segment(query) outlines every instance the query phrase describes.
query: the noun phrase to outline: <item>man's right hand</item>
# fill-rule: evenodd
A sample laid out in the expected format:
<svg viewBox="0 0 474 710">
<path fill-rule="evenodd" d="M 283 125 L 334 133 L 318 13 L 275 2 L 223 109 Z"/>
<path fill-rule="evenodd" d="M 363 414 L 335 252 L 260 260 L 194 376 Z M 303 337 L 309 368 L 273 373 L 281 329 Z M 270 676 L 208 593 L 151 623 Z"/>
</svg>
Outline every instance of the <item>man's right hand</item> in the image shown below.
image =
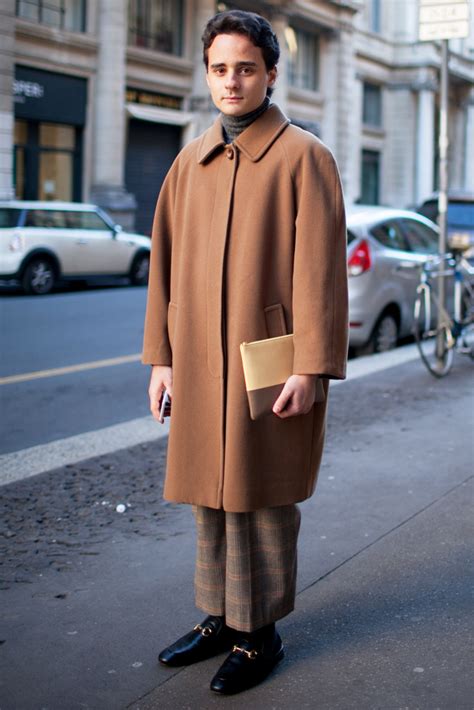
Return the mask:
<svg viewBox="0 0 474 710">
<path fill-rule="evenodd" d="M 172 366 L 157 365 L 153 365 L 150 379 L 149 390 L 148 390 L 150 401 L 150 410 L 154 418 L 160 423 L 164 423 L 164 418 L 160 418 L 160 408 L 159 406 L 162 392 L 166 388 L 172 400 Z"/>
</svg>

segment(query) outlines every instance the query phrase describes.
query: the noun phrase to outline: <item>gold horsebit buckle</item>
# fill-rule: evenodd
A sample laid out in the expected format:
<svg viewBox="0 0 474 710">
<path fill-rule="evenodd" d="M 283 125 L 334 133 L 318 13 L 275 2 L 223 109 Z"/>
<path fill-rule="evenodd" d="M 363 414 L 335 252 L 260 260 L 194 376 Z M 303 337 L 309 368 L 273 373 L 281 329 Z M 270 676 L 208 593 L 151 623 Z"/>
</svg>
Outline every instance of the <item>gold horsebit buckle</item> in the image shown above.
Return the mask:
<svg viewBox="0 0 474 710">
<path fill-rule="evenodd" d="M 251 651 L 242 648 L 236 645 L 234 645 L 232 651 L 233 652 L 239 651 L 246 654 L 247 655 L 249 659 L 255 659 L 258 655 L 258 651 L 254 649 L 250 650 Z"/>
<path fill-rule="evenodd" d="M 243 653 L 247 655 L 249 659 L 254 659 L 258 656 L 258 652 L 254 649 L 250 650 L 250 651 L 240 647 L 238 645 L 234 645 L 232 649 L 232 653 L 238 651 Z M 207 637 L 211 635 L 214 631 L 213 629 L 207 626 L 202 627 L 199 623 L 192 629 L 194 630 L 201 631 L 201 635 Z"/>
<path fill-rule="evenodd" d="M 212 628 L 207 626 L 203 627 L 199 624 L 198 624 L 192 629 L 201 631 L 201 635 L 206 637 L 210 636 L 213 632 Z"/>
</svg>

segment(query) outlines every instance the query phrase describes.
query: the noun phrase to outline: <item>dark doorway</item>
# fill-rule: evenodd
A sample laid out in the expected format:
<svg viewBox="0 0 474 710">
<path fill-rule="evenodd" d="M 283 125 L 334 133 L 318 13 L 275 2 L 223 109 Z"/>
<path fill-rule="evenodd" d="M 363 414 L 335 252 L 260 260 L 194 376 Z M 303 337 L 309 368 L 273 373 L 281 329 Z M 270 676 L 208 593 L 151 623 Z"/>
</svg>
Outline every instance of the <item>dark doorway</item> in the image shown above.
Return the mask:
<svg viewBox="0 0 474 710">
<path fill-rule="evenodd" d="M 126 190 L 135 196 L 137 204 L 135 227 L 138 232 L 151 235 L 152 224 L 156 202 L 163 181 L 169 169 L 181 146 L 181 127 L 132 119 L 129 120 L 128 141 L 125 171 Z"/>
</svg>

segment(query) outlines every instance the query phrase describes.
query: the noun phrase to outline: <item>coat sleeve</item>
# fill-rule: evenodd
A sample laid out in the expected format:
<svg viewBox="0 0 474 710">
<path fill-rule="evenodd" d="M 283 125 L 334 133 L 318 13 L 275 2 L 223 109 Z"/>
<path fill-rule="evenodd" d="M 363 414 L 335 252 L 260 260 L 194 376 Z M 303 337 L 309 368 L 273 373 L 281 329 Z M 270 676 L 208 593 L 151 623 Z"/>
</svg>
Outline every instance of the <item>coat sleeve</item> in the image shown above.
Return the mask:
<svg viewBox="0 0 474 710">
<path fill-rule="evenodd" d="M 173 164 L 162 185 L 156 204 L 152 228 L 150 264 L 144 332 L 142 356 L 141 360 L 143 364 L 162 365 L 172 366 L 172 353 L 168 335 L 168 306 L 170 298 L 171 259 L 172 247 L 173 208 L 176 185 L 176 164 Z"/>
<path fill-rule="evenodd" d="M 296 173 L 296 189 L 297 209 L 292 289 L 294 348 L 293 374 L 315 374 L 333 379 L 345 379 L 348 343 L 348 296 L 346 219 L 341 181 L 335 158 L 327 147 L 316 144 L 313 148 L 306 151 Z"/>
</svg>

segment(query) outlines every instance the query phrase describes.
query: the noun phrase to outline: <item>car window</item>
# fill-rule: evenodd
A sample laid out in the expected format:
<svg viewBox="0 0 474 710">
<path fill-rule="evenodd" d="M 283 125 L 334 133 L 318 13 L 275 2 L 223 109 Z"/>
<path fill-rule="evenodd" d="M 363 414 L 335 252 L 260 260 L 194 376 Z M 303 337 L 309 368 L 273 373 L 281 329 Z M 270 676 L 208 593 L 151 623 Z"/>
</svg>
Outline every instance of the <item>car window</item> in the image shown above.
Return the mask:
<svg viewBox="0 0 474 710">
<path fill-rule="evenodd" d="M 427 226 L 415 220 L 407 219 L 402 219 L 402 223 L 410 248 L 410 250 L 416 253 L 425 253 L 434 254 L 438 252 L 438 234 Z"/>
<path fill-rule="evenodd" d="M 109 226 L 96 212 L 90 211 L 72 211 L 68 213 L 68 220 L 70 227 L 75 229 L 96 230 L 104 230 L 111 231 Z"/>
<path fill-rule="evenodd" d="M 398 222 L 390 220 L 379 224 L 371 228 L 370 233 L 379 243 L 388 248 L 398 250 L 408 250 L 408 246 L 402 230 Z"/>
<path fill-rule="evenodd" d="M 37 209 L 27 210 L 25 225 L 27 227 L 52 228 L 64 229 L 66 227 L 65 212 L 61 210 L 53 210 L 47 209 L 43 210 Z"/>
<path fill-rule="evenodd" d="M 437 224 L 438 208 L 438 201 L 429 201 L 420 206 L 420 207 L 417 211 L 421 214 Z"/>
<path fill-rule="evenodd" d="M 471 230 L 474 229 L 474 203 L 464 202 L 449 202 L 448 207 L 447 221 L 450 227 L 457 227 L 466 228 Z"/>
<path fill-rule="evenodd" d="M 22 213 L 22 209 L 4 208 L 0 208 L 0 228 L 12 228 L 17 226 Z"/>
</svg>

